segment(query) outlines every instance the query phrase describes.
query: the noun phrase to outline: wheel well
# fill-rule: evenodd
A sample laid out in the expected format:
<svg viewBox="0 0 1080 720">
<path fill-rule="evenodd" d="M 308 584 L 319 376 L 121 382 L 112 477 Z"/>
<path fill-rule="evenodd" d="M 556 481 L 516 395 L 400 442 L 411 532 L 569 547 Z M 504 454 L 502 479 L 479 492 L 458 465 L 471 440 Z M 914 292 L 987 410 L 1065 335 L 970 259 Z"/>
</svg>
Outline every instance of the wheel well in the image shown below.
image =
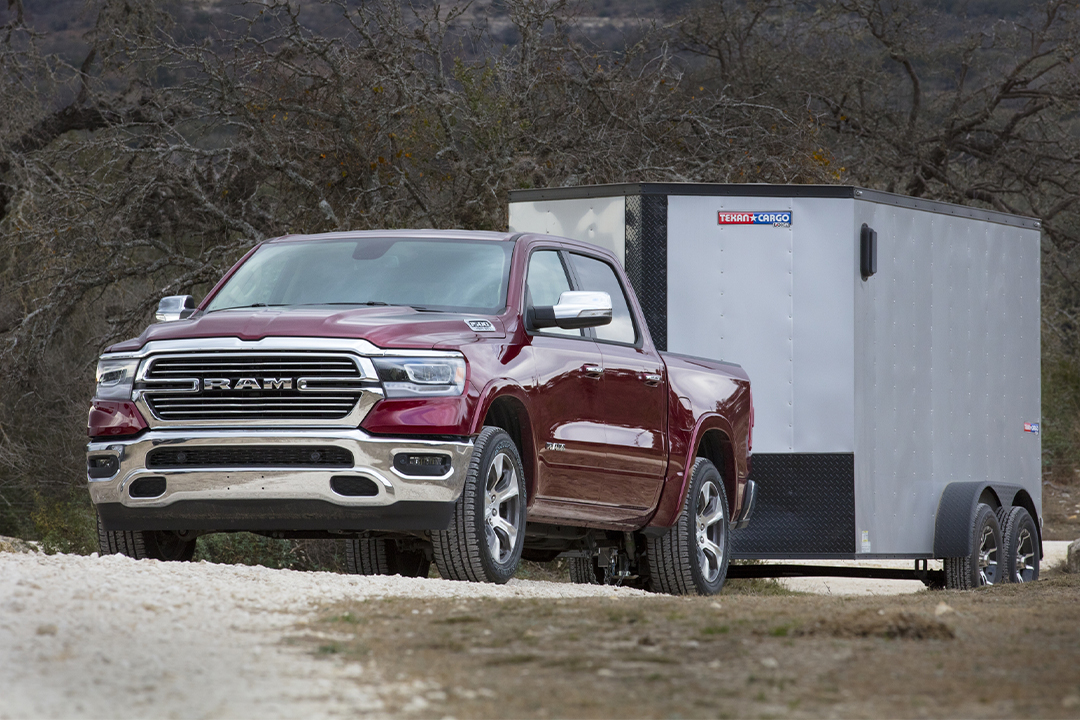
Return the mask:
<svg viewBox="0 0 1080 720">
<path fill-rule="evenodd" d="M 530 500 L 534 496 L 535 486 L 535 469 L 536 455 L 533 448 L 531 426 L 526 408 L 520 400 L 511 396 L 502 396 L 493 400 L 487 411 L 483 425 L 502 428 L 512 439 L 521 457 L 525 475 L 526 489 Z"/>
<path fill-rule="evenodd" d="M 701 457 L 710 460 L 721 474 L 723 479 L 727 496 L 729 513 L 735 513 L 735 495 L 736 485 L 735 481 L 736 473 L 732 464 L 734 456 L 731 450 L 731 444 L 729 439 L 720 429 L 713 429 L 705 432 L 698 445 L 695 457 Z"/>
<path fill-rule="evenodd" d="M 979 503 L 986 504 L 996 511 L 997 509 L 1001 508 L 1002 504 L 995 491 L 992 488 L 988 487 L 981 492 L 979 499 Z"/>
<path fill-rule="evenodd" d="M 1040 549 L 1040 560 L 1043 554 L 1042 545 L 1042 526 L 1037 509 L 1029 493 L 1025 489 L 1020 489 L 1013 498 L 1011 505 L 1025 508 L 1031 516 L 1034 522 L 1039 537 Z"/>
</svg>

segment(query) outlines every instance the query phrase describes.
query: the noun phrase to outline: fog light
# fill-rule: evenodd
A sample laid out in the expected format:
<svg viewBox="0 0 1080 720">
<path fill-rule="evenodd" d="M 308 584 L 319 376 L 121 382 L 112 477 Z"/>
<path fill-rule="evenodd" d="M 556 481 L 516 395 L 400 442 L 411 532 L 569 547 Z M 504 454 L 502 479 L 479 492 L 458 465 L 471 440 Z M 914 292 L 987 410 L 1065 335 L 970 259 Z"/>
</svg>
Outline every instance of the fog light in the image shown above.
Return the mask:
<svg viewBox="0 0 1080 720">
<path fill-rule="evenodd" d="M 119 461 L 115 456 L 109 455 L 91 457 L 87 459 L 87 473 L 90 479 L 103 479 L 112 477 L 119 471 Z"/>
<path fill-rule="evenodd" d="M 448 474 L 453 469 L 450 456 L 443 454 L 430 454 L 401 452 L 394 457 L 394 468 L 403 475 L 418 476 L 442 476 Z"/>
</svg>

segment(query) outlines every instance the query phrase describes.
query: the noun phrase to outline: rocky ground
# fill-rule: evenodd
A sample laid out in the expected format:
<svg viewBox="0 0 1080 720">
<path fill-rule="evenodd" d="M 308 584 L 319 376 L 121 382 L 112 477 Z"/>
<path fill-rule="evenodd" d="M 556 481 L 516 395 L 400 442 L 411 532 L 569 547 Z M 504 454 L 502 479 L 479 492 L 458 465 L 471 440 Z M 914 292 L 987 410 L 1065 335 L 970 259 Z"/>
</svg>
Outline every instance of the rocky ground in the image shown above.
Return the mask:
<svg viewBox="0 0 1080 720">
<path fill-rule="evenodd" d="M 14 542 L 0 547 L 0 718 L 55 717 L 676 717 L 851 716 L 924 717 L 1080 717 L 1080 576 L 1055 573 L 1031 586 L 1001 586 L 968 593 L 938 591 L 875 597 L 799 595 L 764 581 L 732 581 L 717 598 L 669 598 L 632 590 L 527 580 L 496 587 L 431 579 L 371 578 L 203 563 L 174 563 L 33 553 Z"/>
</svg>

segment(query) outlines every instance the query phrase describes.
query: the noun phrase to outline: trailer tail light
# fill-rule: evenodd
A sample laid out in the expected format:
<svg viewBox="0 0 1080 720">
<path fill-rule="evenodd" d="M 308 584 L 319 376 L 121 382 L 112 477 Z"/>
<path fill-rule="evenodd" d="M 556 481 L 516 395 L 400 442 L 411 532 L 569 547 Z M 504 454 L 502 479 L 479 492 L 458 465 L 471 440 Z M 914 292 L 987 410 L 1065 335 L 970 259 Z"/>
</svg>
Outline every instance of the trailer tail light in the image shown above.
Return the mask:
<svg viewBox="0 0 1080 720">
<path fill-rule="evenodd" d="M 88 436 L 93 437 L 110 437 L 132 435 L 136 434 L 147 428 L 147 424 L 138 409 L 131 401 L 108 401 L 94 400 L 88 418 Z"/>
</svg>

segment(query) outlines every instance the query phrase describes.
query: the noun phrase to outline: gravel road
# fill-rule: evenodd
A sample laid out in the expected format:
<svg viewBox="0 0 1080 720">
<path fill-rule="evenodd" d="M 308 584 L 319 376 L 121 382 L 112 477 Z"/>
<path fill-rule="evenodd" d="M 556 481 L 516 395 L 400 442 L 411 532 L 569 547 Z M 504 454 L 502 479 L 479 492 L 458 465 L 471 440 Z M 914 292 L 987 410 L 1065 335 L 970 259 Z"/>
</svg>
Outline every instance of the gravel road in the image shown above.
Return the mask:
<svg viewBox="0 0 1080 720">
<path fill-rule="evenodd" d="M 166 563 L 115 556 L 104 557 L 0 552 L 0 718 L 137 717 L 181 717 L 186 718 L 383 716 L 385 712 L 384 696 L 410 691 L 394 678 L 383 678 L 377 663 L 333 663 L 311 657 L 309 650 L 282 642 L 323 603 L 393 597 L 432 598 L 569 598 L 595 596 L 630 598 L 646 595 L 636 590 L 517 580 L 502 586 L 395 577 L 361 577 L 203 563 Z"/>
<path fill-rule="evenodd" d="M 400 676 L 372 658 L 314 657 L 312 640 L 334 644 L 319 610 L 335 604 L 380 603 L 379 612 L 386 613 L 385 599 L 401 598 L 403 604 L 425 599 L 451 599 L 456 611 L 466 612 L 481 599 L 575 598 L 602 597 L 619 601 L 658 597 L 637 590 L 521 580 L 502 586 L 395 577 L 362 577 L 204 563 L 166 563 L 115 556 L 79 556 L 10 551 L 19 545 L 0 540 L 0 718 L 139 717 L 225 718 L 236 717 L 377 717 L 406 714 L 439 717 L 439 689 L 426 686 L 423 671 Z M 909 593 L 922 584 L 891 581 L 811 579 L 784 582 L 805 591 L 844 595 Z M 1047 543 L 1048 566 L 1064 553 L 1066 543 Z M 639 602 L 628 603 L 627 610 L 641 611 Z"/>
</svg>

